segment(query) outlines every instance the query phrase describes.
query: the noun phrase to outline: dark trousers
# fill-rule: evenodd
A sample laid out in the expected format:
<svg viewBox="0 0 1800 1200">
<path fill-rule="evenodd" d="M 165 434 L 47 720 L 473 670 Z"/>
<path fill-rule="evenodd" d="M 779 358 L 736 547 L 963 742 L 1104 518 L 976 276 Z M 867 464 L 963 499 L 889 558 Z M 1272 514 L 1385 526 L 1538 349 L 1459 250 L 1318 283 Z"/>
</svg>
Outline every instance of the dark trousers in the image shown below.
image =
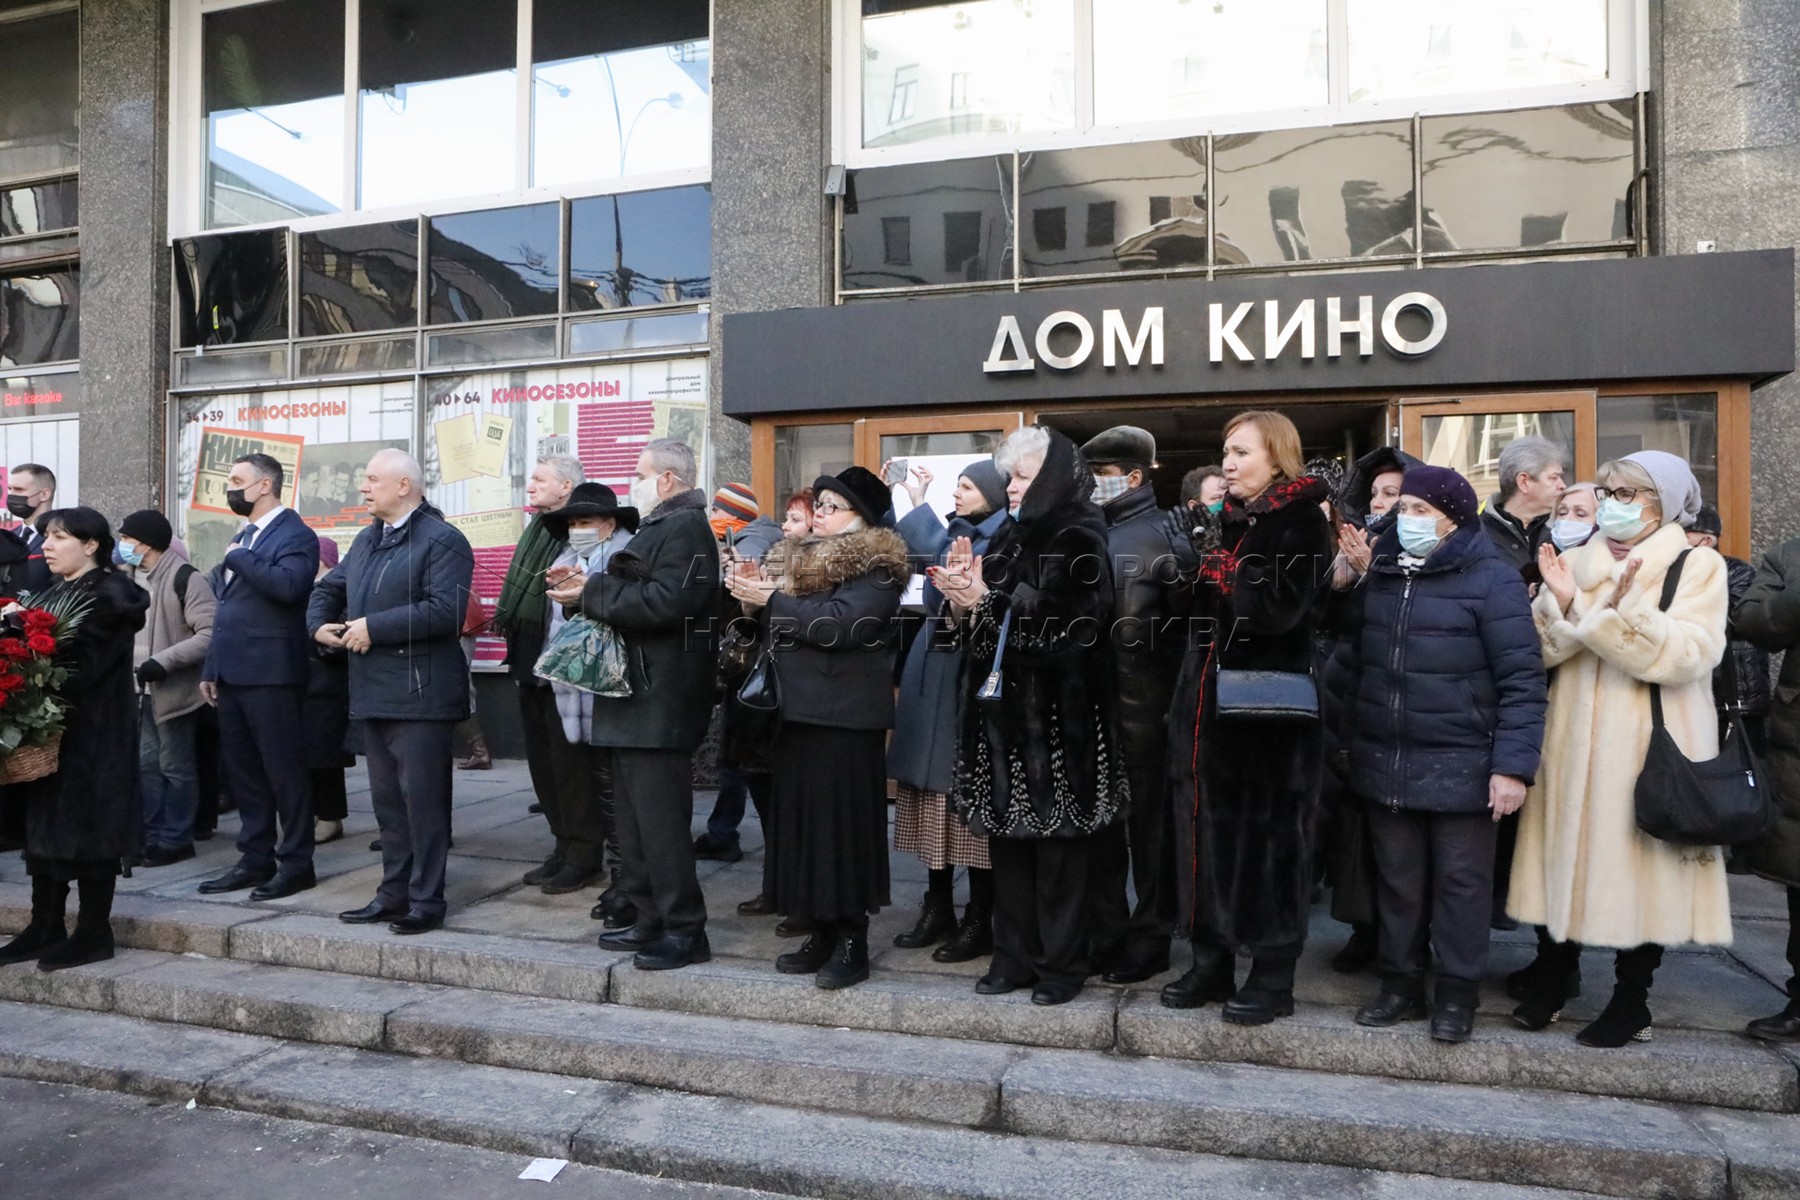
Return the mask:
<svg viewBox="0 0 1800 1200">
<path fill-rule="evenodd" d="M 240 812 L 241 826 L 237 844 L 241 865 L 257 871 L 273 867 L 292 874 L 311 868 L 314 834 L 310 787 L 302 748 L 303 726 L 301 717 L 304 687 L 298 686 L 220 684 L 217 689 L 222 768 L 225 782 Z"/>
<path fill-rule="evenodd" d="M 445 911 L 445 878 L 451 823 L 453 721 L 365 720 L 365 747 L 372 804 L 381 834 L 383 877 L 376 898 L 385 908 L 406 910 L 412 914 L 441 918 Z"/>
<path fill-rule="evenodd" d="M 570 742 L 564 733 L 552 688 L 521 684 L 519 690 L 521 718 L 527 762 L 533 787 L 555 840 L 555 857 L 579 868 L 598 870 L 602 864 L 607 832 L 602 798 L 594 785 L 587 746 Z"/>
<path fill-rule="evenodd" d="M 762 801 L 752 784 L 752 776 L 720 761 L 718 766 L 719 786 L 714 806 L 707 820 L 707 834 L 714 843 L 721 846 L 735 845 L 739 840 L 739 828 L 746 813 L 747 801 L 756 805 L 757 813 L 765 828 L 765 834 L 770 823 L 762 806 Z"/>
<path fill-rule="evenodd" d="M 615 818 L 620 853 L 621 887 L 638 912 L 638 928 L 650 932 L 692 935 L 704 929 L 706 915 L 704 899 L 697 880 L 691 830 L 693 812 L 692 755 L 678 750 L 619 748 L 614 751 Z"/>
<path fill-rule="evenodd" d="M 1789 927 L 1787 946 L 1787 959 L 1793 973 L 1787 985 L 1787 993 L 1792 1006 L 1800 1006 L 1800 887 L 1788 887 L 1787 892 Z"/>
<path fill-rule="evenodd" d="M 220 753 L 218 712 L 214 706 L 204 705 L 195 714 L 195 750 L 197 789 L 197 801 L 194 825 L 196 829 L 210 832 L 215 830 L 220 813 L 235 807 L 235 801 L 223 804 Z"/>
<path fill-rule="evenodd" d="M 1497 927 L 1507 920 L 1506 910 L 1510 884 L 1510 877 L 1516 846 L 1520 818 L 1517 812 L 1500 819 L 1496 829 L 1495 863 L 1491 890 L 1492 894 L 1490 924 Z"/>
<path fill-rule="evenodd" d="M 1088 974 L 1087 896 L 1090 871 L 1090 839 L 1085 837 L 1030 839 L 997 837 L 988 840 L 994 886 L 993 934 L 995 947 L 990 974 L 1020 984 L 1035 981 L 1081 985 Z"/>
<path fill-rule="evenodd" d="M 1106 964 L 1123 955 L 1148 956 L 1167 953 L 1175 922 L 1174 858 L 1170 832 L 1172 818 L 1165 765 L 1127 766 L 1131 800 L 1123 821 L 1093 835 L 1089 856 L 1091 945 L 1095 962 Z M 1134 906 L 1127 894 L 1127 877 L 1136 898 Z"/>
<path fill-rule="evenodd" d="M 1487 969 L 1497 825 L 1489 813 L 1442 813 L 1394 809 L 1371 803 L 1368 820 L 1376 859 L 1379 930 L 1378 964 L 1386 991 L 1422 999 L 1423 979 L 1434 947 L 1438 958 L 1437 1001 L 1476 1005 L 1479 983 Z"/>
<path fill-rule="evenodd" d="M 321 821 L 344 821 L 347 817 L 347 792 L 345 767 L 315 768 L 308 770 L 309 787 L 312 793 L 315 819 Z"/>
</svg>

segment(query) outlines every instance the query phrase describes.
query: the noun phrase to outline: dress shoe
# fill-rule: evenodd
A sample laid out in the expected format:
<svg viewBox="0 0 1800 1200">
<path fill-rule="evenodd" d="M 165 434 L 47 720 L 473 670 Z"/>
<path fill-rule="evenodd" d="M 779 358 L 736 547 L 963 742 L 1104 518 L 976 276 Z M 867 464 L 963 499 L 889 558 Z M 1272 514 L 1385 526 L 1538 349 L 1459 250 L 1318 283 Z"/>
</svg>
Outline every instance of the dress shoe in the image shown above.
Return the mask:
<svg viewBox="0 0 1800 1200">
<path fill-rule="evenodd" d="M 338 919 L 345 924 L 373 924 L 398 919 L 407 915 L 407 910 L 403 908 L 390 908 L 383 905 L 379 900 L 375 900 L 362 908 L 338 913 Z"/>
<path fill-rule="evenodd" d="M 240 864 L 218 877 L 201 883 L 197 890 L 202 894 L 221 894 L 251 888 L 257 888 L 271 881 L 276 873 L 274 867 L 260 868 L 249 868 Z"/>
<path fill-rule="evenodd" d="M 541 815 L 544 811 L 541 803 L 533 802 L 528 807 L 528 813 L 535 815 Z"/>
<path fill-rule="evenodd" d="M 212 826 L 196 826 L 193 832 L 193 841 L 211 841 L 216 835 L 216 827 Z"/>
<path fill-rule="evenodd" d="M 1038 1006 L 1055 1006 L 1067 1003 L 1075 998 L 1081 990 L 1081 984 L 1050 980 L 1038 982 L 1031 995 L 1031 1002 Z"/>
<path fill-rule="evenodd" d="M 413 912 L 409 913 L 390 923 L 388 927 L 391 932 L 397 935 L 417 935 L 441 928 L 444 920 L 441 915 L 429 915 Z"/>
<path fill-rule="evenodd" d="M 633 926 L 609 931 L 598 936 L 597 944 L 601 949 L 619 951 L 636 952 L 660 940 L 661 934 L 633 924 Z"/>
<path fill-rule="evenodd" d="M 564 862 L 556 872 L 541 882 L 541 891 L 547 895 L 555 895 L 566 894 L 585 889 L 601 877 L 604 871 L 600 867 L 585 868 Z"/>
<path fill-rule="evenodd" d="M 316 874 L 310 866 L 300 871 L 289 873 L 278 872 L 268 881 L 251 892 L 250 899 L 254 901 L 266 901 L 288 897 L 316 886 Z"/>
<path fill-rule="evenodd" d="M 1800 1042 L 1800 1002 L 1790 1005 L 1779 1014 L 1750 1021 L 1745 1029 L 1746 1035 L 1763 1041 L 1787 1043 Z"/>
<path fill-rule="evenodd" d="M 621 897 L 609 907 L 608 901 L 603 900 L 595 905 L 595 909 L 590 911 L 590 916 L 603 920 L 603 928 L 609 930 L 627 929 L 637 924 L 638 912 L 635 906 Z"/>
<path fill-rule="evenodd" d="M 1229 958 L 1222 955 L 1213 962 L 1198 962 L 1187 972 L 1176 980 L 1164 985 L 1159 996 L 1162 1006 L 1175 1009 L 1189 1009 L 1229 998 L 1235 989 L 1232 971 L 1234 965 Z"/>
<path fill-rule="evenodd" d="M 563 860 L 553 853 L 542 864 L 525 872 L 522 877 L 522 883 L 527 886 L 540 886 L 561 871 L 564 865 Z"/>
<path fill-rule="evenodd" d="M 78 926 L 69 938 L 56 945 L 46 949 L 38 956 L 37 965 L 40 972 L 51 972 L 113 959 L 115 951 L 113 934 L 109 922 L 92 927 Z"/>
<path fill-rule="evenodd" d="M 894 937 L 892 942 L 897 948 L 912 949 L 934 946 L 948 937 L 958 929 L 957 917 L 950 894 L 928 892 L 924 898 L 918 919 L 912 928 Z"/>
<path fill-rule="evenodd" d="M 828 928 L 822 928 L 810 934 L 796 950 L 784 953 L 778 957 L 775 964 L 778 971 L 784 974 L 816 974 L 831 957 L 835 944 L 834 932 Z"/>
<path fill-rule="evenodd" d="M 769 915 L 775 913 L 776 909 L 774 900 L 766 894 L 760 893 L 755 897 L 738 904 L 737 910 L 740 915 L 751 916 Z"/>
<path fill-rule="evenodd" d="M 987 996 L 1006 994 L 1032 985 L 1029 981 L 1015 981 L 991 972 L 977 981 L 975 988 L 977 994 Z"/>
<path fill-rule="evenodd" d="M 743 859 L 743 852 L 738 841 L 734 839 L 728 842 L 715 839 L 709 834 L 702 833 L 694 840 L 694 852 L 697 859 L 734 863 Z"/>
<path fill-rule="evenodd" d="M 789 917 L 778 923 L 774 931 L 777 936 L 783 938 L 805 937 L 810 935 L 813 931 L 813 923 L 805 920 Z"/>
<path fill-rule="evenodd" d="M 667 933 L 637 952 L 633 960 L 634 967 L 641 970 L 670 970 L 710 961 L 711 957 L 709 941 L 705 932 L 702 930 L 691 935 Z"/>
<path fill-rule="evenodd" d="M 1354 974 L 1365 969 L 1374 962 L 1377 954 L 1377 936 L 1372 928 L 1356 926 L 1347 942 L 1333 957 L 1330 964 L 1335 973 Z"/>
<path fill-rule="evenodd" d="M 1384 990 L 1373 1001 L 1361 1007 L 1355 1015 L 1355 1023 L 1366 1027 L 1385 1028 L 1404 1022 L 1424 1019 L 1427 1015 L 1427 1007 L 1422 999 Z"/>
<path fill-rule="evenodd" d="M 195 858 L 197 853 L 191 843 L 182 847 L 151 846 L 146 849 L 142 859 L 142 865 L 146 867 L 159 867 Z"/>
<path fill-rule="evenodd" d="M 1104 982 L 1112 984 L 1129 984 L 1143 981 L 1170 969 L 1169 951 L 1165 948 L 1158 952 L 1126 951 L 1102 976 Z"/>
<path fill-rule="evenodd" d="M 1472 1035 L 1474 1010 L 1466 1004 L 1440 1001 L 1433 1007 L 1430 1023 L 1430 1035 L 1433 1040 L 1449 1043 L 1460 1043 L 1468 1041 Z"/>
<path fill-rule="evenodd" d="M 341 839 L 344 833 L 343 822 L 339 820 L 315 820 L 315 827 L 314 840 L 315 846 L 329 843 Z"/>
</svg>

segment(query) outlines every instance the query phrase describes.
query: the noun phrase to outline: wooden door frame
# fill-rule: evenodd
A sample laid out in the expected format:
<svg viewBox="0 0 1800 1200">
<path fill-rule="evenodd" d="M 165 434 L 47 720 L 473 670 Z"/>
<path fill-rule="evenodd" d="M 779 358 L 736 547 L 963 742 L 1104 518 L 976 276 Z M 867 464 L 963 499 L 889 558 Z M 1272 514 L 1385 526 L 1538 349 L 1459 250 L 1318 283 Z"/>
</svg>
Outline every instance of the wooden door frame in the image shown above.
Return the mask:
<svg viewBox="0 0 1800 1200">
<path fill-rule="evenodd" d="M 1596 466 L 1597 392 L 1593 388 L 1552 391 L 1471 394 L 1463 396 L 1402 397 L 1395 401 L 1400 410 L 1401 450 L 1419 457 L 1423 448 L 1423 420 L 1431 416 L 1484 415 L 1497 413 L 1572 412 L 1575 418 L 1575 453 L 1574 474 L 1572 480 L 1591 479 Z"/>
<path fill-rule="evenodd" d="M 880 439 L 885 436 L 914 434 L 980 432 L 998 428 L 1003 437 L 1024 426 L 1025 410 L 1021 407 L 909 416 L 888 416 L 857 419 L 854 423 L 854 462 L 878 472 L 881 464 Z"/>
</svg>

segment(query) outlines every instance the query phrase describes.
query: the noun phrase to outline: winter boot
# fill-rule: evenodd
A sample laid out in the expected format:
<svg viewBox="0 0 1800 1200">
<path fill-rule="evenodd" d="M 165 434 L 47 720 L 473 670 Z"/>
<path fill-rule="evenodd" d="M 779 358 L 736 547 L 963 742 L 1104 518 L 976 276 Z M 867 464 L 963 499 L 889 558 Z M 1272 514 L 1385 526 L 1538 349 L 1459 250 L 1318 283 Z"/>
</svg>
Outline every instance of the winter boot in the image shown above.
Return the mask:
<svg viewBox="0 0 1800 1200">
<path fill-rule="evenodd" d="M 951 888 L 952 871 L 948 868 L 930 870 L 928 887 L 917 922 L 912 929 L 896 936 L 892 941 L 896 947 L 907 949 L 921 948 L 934 945 L 942 941 L 958 928 Z"/>
<path fill-rule="evenodd" d="M 798 949 L 778 956 L 775 964 L 778 971 L 784 974 L 816 974 L 832 957 L 837 941 L 835 924 L 828 922 L 817 922 Z"/>
<path fill-rule="evenodd" d="M 1233 994 L 1235 963 L 1233 956 L 1228 950 L 1211 942 L 1195 940 L 1192 944 L 1194 960 L 1189 972 L 1161 988 L 1160 999 L 1162 1006 L 1179 1009 L 1200 1007 L 1214 1000 L 1224 1001 Z"/>
<path fill-rule="evenodd" d="M 69 884 L 62 880 L 55 880 L 42 876 L 32 876 L 32 896 L 31 917 L 28 925 L 5 946 L 0 946 L 0 966 L 29 961 L 64 942 L 67 937 L 65 913 Z"/>
<path fill-rule="evenodd" d="M 842 989 L 867 980 L 869 976 L 867 929 L 867 917 L 851 921 L 834 922 L 836 937 L 829 960 L 818 970 L 815 980 L 816 986 L 823 989 Z"/>
<path fill-rule="evenodd" d="M 1236 1024 L 1249 1025 L 1267 1024 L 1279 1017 L 1291 1016 L 1294 1012 L 1293 987 L 1296 960 L 1292 957 L 1274 958 L 1259 956 L 1254 958 L 1245 985 L 1225 1002 L 1221 1015 L 1225 1021 Z"/>
<path fill-rule="evenodd" d="M 1646 942 L 1634 949 L 1618 951 L 1615 957 L 1615 987 L 1612 997 L 1598 1018 L 1578 1033 L 1575 1039 L 1583 1045 L 1600 1048 L 1619 1048 L 1631 1041 L 1647 1042 L 1651 1040 L 1651 1015 L 1647 1002 L 1654 974 L 1662 959 L 1663 946 Z"/>
<path fill-rule="evenodd" d="M 1352 928 L 1352 933 L 1346 944 L 1331 958 L 1331 967 L 1336 972 L 1346 974 L 1357 974 L 1376 961 L 1378 949 L 1376 927 L 1371 924 L 1354 924 Z"/>
<path fill-rule="evenodd" d="M 1533 994 L 1538 976 L 1547 966 L 1546 950 L 1556 944 L 1544 926 L 1537 926 L 1538 952 L 1530 964 L 1507 975 L 1505 985 L 1507 995 L 1514 1000 L 1524 1000 Z M 1565 991 L 1566 998 L 1573 999 L 1581 996 L 1581 977 L 1578 957 L 1569 975 Z"/>
<path fill-rule="evenodd" d="M 110 920 L 117 877 L 108 876 L 100 879 L 82 879 L 78 881 L 79 905 L 76 927 L 72 935 L 59 945 L 46 950 L 38 957 L 38 969 L 44 973 L 109 960 L 114 956 L 114 940 Z"/>
<path fill-rule="evenodd" d="M 1529 985 L 1521 1002 L 1514 1010 L 1512 1016 L 1516 1024 L 1527 1030 L 1541 1030 L 1560 1019 L 1564 1004 L 1571 996 L 1570 988 L 1579 980 L 1580 944 L 1572 942 L 1552 943 L 1540 948 L 1537 960 L 1525 970 L 1532 972 L 1527 978 Z M 1513 980 L 1509 977 L 1508 988 L 1510 993 Z"/>
</svg>

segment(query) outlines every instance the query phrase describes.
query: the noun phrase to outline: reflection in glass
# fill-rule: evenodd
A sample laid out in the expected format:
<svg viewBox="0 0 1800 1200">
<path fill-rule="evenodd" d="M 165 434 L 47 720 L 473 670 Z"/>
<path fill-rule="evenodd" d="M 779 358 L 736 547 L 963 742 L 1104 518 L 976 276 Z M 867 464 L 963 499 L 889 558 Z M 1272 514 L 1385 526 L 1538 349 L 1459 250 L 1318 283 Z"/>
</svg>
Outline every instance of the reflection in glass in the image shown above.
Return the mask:
<svg viewBox="0 0 1800 1200">
<path fill-rule="evenodd" d="M 699 186 L 579 199 L 571 204 L 569 306 L 572 312 L 701 300 L 711 296 L 711 186 Z"/>
<path fill-rule="evenodd" d="M 205 221 L 208 227 L 261 223 L 339 211 L 344 207 L 344 0 L 279 0 L 207 14 L 203 19 L 203 83 L 207 146 Z"/>
<path fill-rule="evenodd" d="M 770 507 L 784 513 L 786 499 L 803 488 L 809 488 L 814 480 L 824 474 L 837 474 L 854 463 L 854 433 L 852 424 L 834 424 L 777 426 L 775 432 L 775 460 L 774 469 L 776 496 Z"/>
<path fill-rule="evenodd" d="M 1607 0 L 1348 0 L 1349 82 L 1351 102 L 1476 92 L 1602 80 L 1607 77 Z"/>
<path fill-rule="evenodd" d="M 429 321 L 433 324 L 555 314 L 558 308 L 559 216 L 557 204 L 549 203 L 431 218 L 429 226 Z"/>
<path fill-rule="evenodd" d="M 418 269 L 418 221 L 406 220 L 299 234 L 300 305 L 300 337 L 393 329 L 416 324 Z"/>
<path fill-rule="evenodd" d="M 179 240 L 175 247 L 175 278 L 180 347 L 238 344 L 286 338 L 288 330 L 286 232 L 265 230 Z"/>
<path fill-rule="evenodd" d="M 979 136 L 1070 129 L 1075 121 L 1074 0 L 970 0 L 958 3 L 921 3 L 917 0 L 863 0 L 863 145 L 873 147 Z"/>
<path fill-rule="evenodd" d="M 1030 277 L 1205 265 L 1205 137 L 1063 151 L 1030 153 L 1021 156 L 1020 205 L 1029 222 L 1021 248 L 1022 271 Z"/>
<path fill-rule="evenodd" d="M 40 18 L 6 23 L 0 31 L 0 180 L 73 170 L 79 163 L 78 85 L 78 17 L 74 11 Z"/>
<path fill-rule="evenodd" d="M 1629 101 L 1610 103 L 1498 113 L 1424 118 L 1422 126 L 1422 173 L 1426 224 L 1426 251 L 1478 250 L 1619 239 L 1630 237 L 1627 194 L 1635 169 L 1634 111 Z"/>
<path fill-rule="evenodd" d="M 25 237 L 57 231 L 73 229 L 78 225 L 79 217 L 77 179 L 71 177 L 24 186 L 0 190 L 0 238 Z"/>
<path fill-rule="evenodd" d="M 1214 140 L 1218 264 L 1266 264 L 1323 259 L 1362 258 L 1411 253 L 1413 217 L 1411 133 L 1407 122 L 1387 123 L 1216 136 Z"/>
<path fill-rule="evenodd" d="M 568 353 L 572 355 L 639 350 L 661 347 L 706 344 L 708 337 L 708 314 L 700 312 L 633 318 L 610 318 L 570 323 Z"/>
<path fill-rule="evenodd" d="M 927 432 L 906 434 L 883 434 L 880 440 L 880 456 L 883 461 L 898 457 L 915 457 L 945 455 L 966 455 L 971 459 L 992 455 L 1004 437 L 1003 431 L 994 429 L 982 431 Z"/>
<path fill-rule="evenodd" d="M 974 282 L 1012 278 L 1012 234 L 1009 210 L 1011 204 L 1013 159 L 1007 155 L 854 171 L 844 224 L 844 288 L 849 289 Z"/>
<path fill-rule="evenodd" d="M 79 358 L 79 321 L 80 269 L 74 266 L 26 276 L 0 277 L 0 367 L 23 366 Z"/>
<path fill-rule="evenodd" d="M 1422 451 L 1420 457 L 1430 465 L 1453 467 L 1472 483 L 1479 498 L 1498 494 L 1499 487 L 1499 455 L 1506 445 L 1518 437 L 1540 436 L 1562 447 L 1567 463 L 1575 463 L 1575 413 L 1568 411 L 1526 411 L 1522 412 L 1425 416 L 1421 419 Z"/>
<path fill-rule="evenodd" d="M 1716 392 L 1657 395 L 1601 397 L 1597 402 L 1596 425 L 1596 463 L 1603 463 L 1642 450 L 1660 450 L 1677 455 L 1692 467 L 1707 503 L 1718 504 L 1718 440 Z"/>
<path fill-rule="evenodd" d="M 1178 116 L 1246 112 L 1323 105 L 1328 101 L 1326 36 L 1327 0 L 1258 0 L 1254 3 L 1195 3 L 1188 0 L 1106 0 L 1103 18 L 1097 5 L 1094 26 L 1095 119 L 1100 124 L 1164 120 Z"/>
<path fill-rule="evenodd" d="M 552 358 L 556 353 L 556 327 L 552 324 L 531 326 L 435 333 L 428 336 L 427 358 L 430 366 L 519 361 Z"/>
<path fill-rule="evenodd" d="M 297 375 L 304 377 L 337 374 L 351 374 L 413 369 L 416 364 L 416 338 L 409 334 L 403 336 L 300 346 Z"/>
<path fill-rule="evenodd" d="M 287 351 L 284 345 L 183 356 L 177 360 L 177 381 L 183 385 L 213 385 L 234 382 L 246 382 L 286 378 Z"/>
<path fill-rule="evenodd" d="M 511 191 L 514 183 L 516 91 L 516 2 L 509 0 L 364 0 L 360 4 L 360 114 L 362 126 L 360 206 L 369 208 L 475 193 Z"/>
<path fill-rule="evenodd" d="M 703 166 L 711 158 L 709 6 L 707 0 L 616 0 L 597 9 L 591 0 L 535 0 L 533 11 L 533 183 L 538 186 Z"/>
</svg>

